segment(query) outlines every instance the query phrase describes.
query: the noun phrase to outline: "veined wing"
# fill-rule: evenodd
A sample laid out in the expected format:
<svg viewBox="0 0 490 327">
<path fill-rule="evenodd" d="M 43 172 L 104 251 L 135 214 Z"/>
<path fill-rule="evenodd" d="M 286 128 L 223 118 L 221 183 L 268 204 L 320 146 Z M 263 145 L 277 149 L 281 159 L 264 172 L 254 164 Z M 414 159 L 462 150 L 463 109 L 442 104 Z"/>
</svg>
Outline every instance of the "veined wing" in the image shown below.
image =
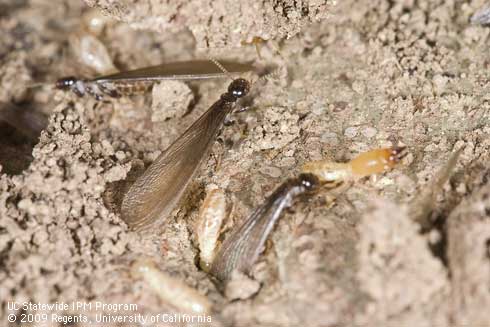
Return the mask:
<svg viewBox="0 0 490 327">
<path fill-rule="evenodd" d="M 204 158 L 207 156 L 226 117 L 233 108 L 233 104 L 220 99 L 215 103 L 151 164 L 144 174 L 138 178 L 128 191 L 123 200 L 121 210 L 122 217 L 128 225 L 136 229 L 140 229 L 152 226 L 160 220 L 163 224 L 164 219 L 169 215 L 182 196 L 187 186 L 195 174 Z"/>
<path fill-rule="evenodd" d="M 211 268 L 211 274 L 221 280 L 227 280 L 235 269 L 245 272 L 249 271 L 257 259 L 267 238 L 283 210 L 290 205 L 292 199 L 290 182 L 286 181 L 271 195 L 266 199 L 265 203 L 256 209 L 243 225 L 233 232 L 224 242 L 215 258 Z"/>
<path fill-rule="evenodd" d="M 226 77 L 226 74 L 219 69 L 214 63 L 208 60 L 198 60 L 194 61 L 188 61 L 169 63 L 132 70 L 99 77 L 92 80 L 99 83 L 121 81 L 148 81 L 171 80 L 194 80 Z M 232 62 L 225 62 L 220 62 L 225 69 L 231 73 L 241 73 L 253 70 L 252 64 L 247 64 Z"/>
</svg>

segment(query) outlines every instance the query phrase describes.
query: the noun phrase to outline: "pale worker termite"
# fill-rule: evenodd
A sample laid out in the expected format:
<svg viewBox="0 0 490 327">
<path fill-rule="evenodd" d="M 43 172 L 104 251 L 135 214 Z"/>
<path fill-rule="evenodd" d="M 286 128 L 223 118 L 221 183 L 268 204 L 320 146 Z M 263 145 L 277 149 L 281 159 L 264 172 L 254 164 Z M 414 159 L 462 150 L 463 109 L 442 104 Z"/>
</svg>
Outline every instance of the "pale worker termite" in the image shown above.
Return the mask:
<svg viewBox="0 0 490 327">
<path fill-rule="evenodd" d="M 215 252 L 219 242 L 218 240 L 223 222 L 227 215 L 226 197 L 223 191 L 222 191 L 216 187 L 210 187 L 203 203 L 200 209 L 198 221 L 196 227 L 196 231 L 200 255 L 200 266 L 204 271 L 208 271 L 211 264 L 214 258 Z"/>
<path fill-rule="evenodd" d="M 82 16 L 82 21 L 84 29 L 95 36 L 99 36 L 107 26 L 111 24 L 116 22 L 115 20 L 107 15 L 104 15 L 101 11 L 97 9 L 91 8 L 85 12 Z"/>
<path fill-rule="evenodd" d="M 107 49 L 103 42 L 98 38 L 106 26 L 113 20 L 107 16 L 104 16 L 99 10 L 93 9 L 88 9 L 82 16 L 81 22 L 82 23 L 78 30 L 70 35 L 68 39 L 70 47 L 79 62 L 96 73 L 105 75 L 117 72 L 117 70 Z"/>
<path fill-rule="evenodd" d="M 134 262 L 131 267 L 131 273 L 134 278 L 141 278 L 152 288 L 162 301 L 171 305 L 184 312 L 203 315 L 211 312 L 212 305 L 206 297 L 180 280 L 171 276 L 157 268 L 156 264 L 151 260 L 147 258 L 145 259 L 139 259 Z"/>
<path fill-rule="evenodd" d="M 81 31 L 71 34 L 69 40 L 70 45 L 75 55 L 80 63 L 99 74 L 108 74 L 117 72 L 116 66 L 115 67 L 106 47 L 98 38 L 91 34 Z"/>
</svg>

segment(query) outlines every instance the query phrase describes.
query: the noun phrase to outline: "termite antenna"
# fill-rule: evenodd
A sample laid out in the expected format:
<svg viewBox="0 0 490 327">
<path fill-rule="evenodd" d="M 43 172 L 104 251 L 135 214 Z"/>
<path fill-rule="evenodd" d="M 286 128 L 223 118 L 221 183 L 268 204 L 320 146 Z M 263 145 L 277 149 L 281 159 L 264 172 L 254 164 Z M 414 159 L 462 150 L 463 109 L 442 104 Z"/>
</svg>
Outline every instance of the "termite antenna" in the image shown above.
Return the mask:
<svg viewBox="0 0 490 327">
<path fill-rule="evenodd" d="M 215 59 L 211 57 L 209 57 L 209 60 L 212 62 L 225 74 L 233 81 L 234 79 L 230 73 L 226 70 L 224 66 Z"/>
<path fill-rule="evenodd" d="M 37 82 L 39 83 L 35 83 L 29 84 L 25 87 L 29 89 L 33 88 L 36 88 L 44 86 L 52 86 L 53 84 L 54 83 L 42 82 Z"/>
<path fill-rule="evenodd" d="M 277 68 L 276 68 L 271 72 L 264 75 L 260 77 L 254 82 L 252 83 L 252 87 L 255 87 L 255 85 L 260 85 L 270 80 L 279 79 L 279 78 L 281 74 L 281 70 L 282 66 Z"/>
<path fill-rule="evenodd" d="M 262 61 L 263 57 L 261 51 L 263 44 L 268 44 L 272 50 L 273 53 L 278 55 L 284 62 L 286 61 L 280 50 L 279 43 L 271 39 L 265 39 L 258 36 L 254 36 L 250 41 L 246 40 L 242 40 L 238 45 L 229 45 L 215 46 L 197 47 L 196 50 L 198 51 L 221 50 L 225 49 L 229 50 L 234 49 L 243 49 L 244 46 L 248 46 L 253 45 L 256 51 L 258 59 Z"/>
<path fill-rule="evenodd" d="M 270 46 L 274 51 L 283 61 L 284 62 L 286 62 L 286 60 L 282 54 L 280 50 L 280 47 L 278 43 L 274 40 L 269 40 L 269 44 Z"/>
</svg>

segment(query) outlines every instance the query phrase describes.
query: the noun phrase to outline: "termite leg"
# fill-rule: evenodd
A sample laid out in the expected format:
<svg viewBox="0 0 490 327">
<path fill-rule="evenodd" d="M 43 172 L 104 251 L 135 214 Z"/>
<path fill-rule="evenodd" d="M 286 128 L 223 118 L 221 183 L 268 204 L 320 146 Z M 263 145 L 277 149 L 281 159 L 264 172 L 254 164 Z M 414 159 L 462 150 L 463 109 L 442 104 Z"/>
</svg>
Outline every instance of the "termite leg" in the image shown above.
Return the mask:
<svg viewBox="0 0 490 327">
<path fill-rule="evenodd" d="M 239 113 L 245 112 L 246 111 L 250 109 L 252 107 L 250 106 L 240 106 L 239 108 L 234 111 L 234 112 Z"/>
<path fill-rule="evenodd" d="M 244 45 L 249 45 L 253 44 L 255 46 L 258 58 L 261 60 L 264 58 L 261 55 L 260 49 L 260 45 L 265 42 L 267 41 L 263 39 L 263 38 L 255 36 L 256 37 L 253 37 L 251 41 L 242 41 L 241 44 Z"/>
<path fill-rule="evenodd" d="M 99 84 L 99 88 L 102 92 L 110 97 L 115 98 L 120 98 L 121 96 L 121 95 L 116 89 L 110 88 L 109 88 L 103 84 Z"/>
<path fill-rule="evenodd" d="M 230 126 L 234 125 L 236 121 L 235 120 L 235 119 L 228 117 L 226 117 L 223 124 L 225 125 L 223 126 Z"/>
<path fill-rule="evenodd" d="M 322 160 L 320 161 L 314 161 L 305 163 L 302 169 L 302 173 L 310 173 L 315 175 L 321 179 L 322 183 L 326 184 L 325 186 L 329 188 L 334 187 L 343 182 L 350 179 L 352 173 L 348 164 L 346 163 L 342 163 L 332 162 L 328 160 Z"/>
</svg>

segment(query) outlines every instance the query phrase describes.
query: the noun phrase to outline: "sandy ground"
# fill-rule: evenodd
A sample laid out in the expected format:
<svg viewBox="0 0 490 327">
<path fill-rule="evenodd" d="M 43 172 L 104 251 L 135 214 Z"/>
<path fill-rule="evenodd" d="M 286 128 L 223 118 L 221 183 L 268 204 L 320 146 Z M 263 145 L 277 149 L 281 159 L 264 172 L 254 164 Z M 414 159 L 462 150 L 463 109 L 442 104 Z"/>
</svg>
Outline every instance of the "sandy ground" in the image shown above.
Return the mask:
<svg viewBox="0 0 490 327">
<path fill-rule="evenodd" d="M 116 67 L 125 69 L 207 56 L 255 62 L 259 70 L 282 67 L 278 77 L 254 89 L 247 112 L 234 114 L 235 124 L 225 128 L 184 201 L 156 235 L 132 233 L 118 215 L 117 197 L 130 171 L 142 170 L 226 90 L 227 81 L 162 84 L 146 95 L 101 102 L 44 87 L 28 89 L 29 84 L 70 75 L 96 74 L 80 63 L 79 54 L 70 47 L 69 38 L 85 28 L 80 17 L 89 9 L 82 1 L 0 1 L 0 110 L 20 110 L 50 118 L 38 139 L 10 122 L 0 122 L 0 326 L 10 313 L 26 313 L 8 309 L 8 302 L 69 302 L 138 303 L 138 314 L 179 313 L 178 307 L 158 298 L 150 286 L 130 273 L 130 264 L 139 257 L 151 257 L 160 269 L 206 296 L 213 305 L 213 322 L 207 325 L 260 326 L 490 326 L 490 184 L 488 180 L 490 85 L 489 28 L 469 24 L 470 17 L 485 2 L 429 0 L 409 1 L 338 1 L 336 6 L 312 0 L 308 12 L 279 0 L 270 9 L 267 3 L 226 8 L 227 1 L 215 1 L 211 10 L 208 1 L 181 2 L 188 5 L 167 5 L 165 1 L 86 1 L 121 20 L 108 24 L 98 36 Z M 397 170 L 362 181 L 335 197 L 323 192 L 298 203 L 280 220 L 250 278 L 241 275 L 225 294 L 198 266 L 194 225 L 208 185 L 213 184 L 225 191 L 232 208 L 227 226 L 238 224 L 286 177 L 295 175 L 304 162 L 324 158 L 345 162 L 364 150 L 404 143 L 410 152 Z M 441 188 L 434 187 L 434 177 L 458 148 L 462 152 L 448 182 Z M 263 43 L 260 60 L 253 46 L 236 47 L 255 36 L 276 38 L 275 43 Z M 75 316 L 81 313 L 94 317 L 98 311 L 58 310 L 59 315 Z M 48 326 L 57 324 L 30 323 L 34 326 Z"/>
</svg>

